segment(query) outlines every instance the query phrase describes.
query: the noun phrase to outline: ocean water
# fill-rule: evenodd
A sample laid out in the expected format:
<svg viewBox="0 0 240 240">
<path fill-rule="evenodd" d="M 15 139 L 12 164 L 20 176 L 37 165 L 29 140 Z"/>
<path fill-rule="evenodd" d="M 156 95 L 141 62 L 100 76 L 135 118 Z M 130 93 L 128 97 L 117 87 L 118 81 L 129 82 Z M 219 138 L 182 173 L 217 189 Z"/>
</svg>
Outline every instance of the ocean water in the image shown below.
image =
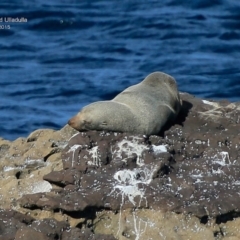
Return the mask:
<svg viewBox="0 0 240 240">
<path fill-rule="evenodd" d="M 25 137 L 35 129 L 44 128 L 59 129 L 65 125 L 70 117 L 74 115 L 85 105 L 98 100 L 108 100 L 129 86 L 139 82 L 152 71 L 163 71 L 175 77 L 180 91 L 187 92 L 201 98 L 214 99 L 227 99 L 232 102 L 240 100 L 240 2 L 236 0 L 205 0 L 185 1 L 181 0 L 131 1 L 98 0 L 93 1 L 57 0 L 46 1 L 42 0 L 28 1 L 12 1 L 1 1 L 0 8 L 0 137 L 11 140 L 21 137 Z M 27 22 L 12 22 L 8 19 L 24 18 Z"/>
</svg>

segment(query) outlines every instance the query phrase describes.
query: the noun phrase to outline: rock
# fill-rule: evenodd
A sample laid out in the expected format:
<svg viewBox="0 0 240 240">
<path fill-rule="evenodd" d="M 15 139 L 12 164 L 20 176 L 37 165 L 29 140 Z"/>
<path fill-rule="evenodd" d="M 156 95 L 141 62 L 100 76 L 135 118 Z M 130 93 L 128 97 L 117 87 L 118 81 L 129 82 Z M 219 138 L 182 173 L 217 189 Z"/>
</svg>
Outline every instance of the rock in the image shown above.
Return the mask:
<svg viewBox="0 0 240 240">
<path fill-rule="evenodd" d="M 47 201 L 40 201 L 39 194 L 26 196 L 21 199 L 21 205 L 25 207 L 42 209 L 47 207 L 53 210 L 60 208 L 66 211 L 85 211 L 89 206 L 97 208 L 109 209 L 117 211 L 130 208 L 151 208 L 155 210 L 172 211 L 179 213 L 191 213 L 200 218 L 206 216 L 215 217 L 240 208 L 240 203 L 238 199 L 240 188 L 238 181 L 240 177 L 239 151 L 240 133 L 238 120 L 239 108 L 232 104 L 223 104 L 201 100 L 182 95 L 184 106 L 180 118 L 185 119 L 164 132 L 164 138 L 157 136 L 148 137 L 123 133 L 91 132 L 84 132 L 74 135 L 69 141 L 62 153 L 63 171 L 47 174 L 44 179 L 64 188 L 53 197 L 46 193 L 43 198 Z M 218 112 L 212 115 L 214 111 Z M 191 109 L 187 110 L 192 105 Z"/>
<path fill-rule="evenodd" d="M 217 102 L 198 99 L 188 94 L 181 94 L 183 106 L 175 124 L 171 126 L 166 126 L 160 136 L 152 136 L 134 135 L 123 133 L 99 132 L 94 131 L 78 133 L 67 126 L 59 131 L 45 130 L 38 130 L 34 132 L 26 139 L 20 138 L 12 142 L 0 139 L 0 168 L 2 169 L 0 177 L 0 207 L 4 209 L 12 208 L 31 217 L 31 223 L 16 222 L 13 229 L 3 231 L 4 236 L 12 231 L 17 240 L 24 236 L 34 236 L 39 239 L 51 239 L 58 234 L 64 239 L 130 239 L 145 239 L 150 237 L 154 239 L 190 239 L 230 239 L 239 238 L 238 227 L 240 203 L 239 199 L 240 185 L 240 130 L 239 126 L 240 103 L 230 103 L 226 101 Z M 52 235 L 46 236 L 46 232 L 36 230 L 35 222 L 42 226 L 49 223 L 49 219 L 54 220 Z M 60 234 L 59 228 L 67 229 Z"/>
<path fill-rule="evenodd" d="M 62 239 L 65 240 L 70 240 L 68 239 L 75 240 L 80 240 L 78 239 L 85 240 L 89 240 L 87 239 L 96 240 L 115 240 L 116 238 L 111 235 L 98 234 L 94 234 L 88 229 L 84 229 L 82 230 L 74 228 L 69 231 L 63 233 Z"/>
<path fill-rule="evenodd" d="M 164 213 L 160 211 L 156 211 L 148 209 L 134 211 L 130 210 L 123 210 L 121 213 L 115 214 L 109 211 L 104 211 L 98 214 L 94 222 L 95 224 L 94 232 L 98 233 L 99 232 L 107 234 L 115 234 L 113 230 L 117 229 L 119 239 L 125 240 L 130 239 L 184 239 L 190 239 L 199 240 L 203 239 L 214 240 L 213 232 L 209 227 L 200 223 L 198 218 L 189 215 L 177 214 L 170 212 Z"/>
<path fill-rule="evenodd" d="M 36 220 L 32 222 L 29 226 L 24 226 L 18 229 L 16 233 L 15 238 L 17 240 L 23 239 L 26 240 L 35 239 L 39 239 L 43 240 L 47 239 L 52 240 L 61 238 L 62 232 L 68 231 L 69 225 L 65 222 L 58 222 L 54 219 L 45 219 L 43 220 Z"/>
<path fill-rule="evenodd" d="M 28 138 L 19 138 L 12 142 L 4 140 L 0 140 L 0 208 L 8 208 L 15 204 L 15 200 L 25 194 L 49 191 L 53 188 L 47 181 L 43 181 L 43 176 L 54 170 L 62 170 L 61 150 L 67 145 L 69 139 L 76 131 L 67 125 L 59 131 L 47 130 L 37 130 L 30 134 Z"/>
<path fill-rule="evenodd" d="M 236 239 L 240 239 L 240 230 L 239 226 L 240 222 L 240 218 L 235 218 L 237 219 L 233 219 L 231 222 L 229 221 L 225 223 L 220 224 L 220 229 L 223 235 L 227 237 L 225 238 L 229 240 L 231 239 L 233 240 Z"/>
<path fill-rule="evenodd" d="M 2 210 L 1 208 L 0 213 L 0 239 L 3 240 L 7 240 L 14 239 L 16 233 L 18 229 L 24 226 L 26 225 L 24 224 L 31 224 L 34 220 L 32 217 L 26 216 L 22 214 L 12 210 Z"/>
<path fill-rule="evenodd" d="M 83 230 L 76 228 L 71 228 L 67 222 L 60 221 L 62 222 L 57 221 L 54 219 L 48 218 L 41 220 L 36 220 L 31 217 L 25 215 L 12 210 L 0 210 L 0 240 L 13 240 L 11 239 L 19 240 L 21 239 L 28 240 L 36 239 L 41 240 L 48 240 L 61 239 L 65 240 L 70 239 L 81 239 L 85 240 L 90 239 L 107 239 L 111 240 L 115 239 L 113 236 L 101 234 L 93 234 L 89 229 Z"/>
</svg>

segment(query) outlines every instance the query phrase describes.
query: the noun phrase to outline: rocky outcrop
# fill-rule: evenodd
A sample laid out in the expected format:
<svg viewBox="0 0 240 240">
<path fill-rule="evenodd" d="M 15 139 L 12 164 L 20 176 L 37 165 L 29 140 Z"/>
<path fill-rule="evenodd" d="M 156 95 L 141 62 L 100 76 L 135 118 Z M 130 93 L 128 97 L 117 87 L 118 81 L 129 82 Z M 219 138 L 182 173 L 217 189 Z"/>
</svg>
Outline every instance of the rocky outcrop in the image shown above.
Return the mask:
<svg viewBox="0 0 240 240">
<path fill-rule="evenodd" d="M 59 131 L 47 130 L 39 130 L 34 132 L 26 139 L 21 138 L 11 142 L 4 140 L 0 140 L 1 173 L 0 186 L 0 193 L 2 216 L 9 216 L 14 222 L 15 230 L 9 229 L 0 223 L 0 229 L 4 229 L 2 235 L 12 231 L 16 238 L 22 234 L 38 234 L 38 239 L 52 239 L 68 237 L 70 239 L 94 239 L 211 239 L 240 239 L 240 231 L 236 227 L 239 221 L 240 197 L 240 103 L 218 102 L 198 99 L 188 94 L 180 94 L 184 105 L 174 125 L 166 127 L 159 136 L 146 136 L 121 133 L 97 132 L 93 131 L 89 132 L 79 133 L 67 126 Z M 52 229 L 45 231 L 35 226 L 53 225 Z M 22 220 L 26 215 L 28 220 Z"/>
<path fill-rule="evenodd" d="M 46 218 L 42 220 L 36 220 L 33 218 L 17 212 L 12 210 L 7 210 L 3 211 L 0 211 L 0 222 L 1 230 L 0 235 L 1 233 L 0 239 L 7 240 L 21 240 L 19 239 L 30 240 L 35 239 L 40 240 L 63 239 L 61 240 L 78 239 L 114 240 L 115 238 L 111 236 L 100 234 L 94 234 L 88 229 L 81 229 L 72 227 L 65 221 L 60 222 L 53 218 Z"/>
</svg>

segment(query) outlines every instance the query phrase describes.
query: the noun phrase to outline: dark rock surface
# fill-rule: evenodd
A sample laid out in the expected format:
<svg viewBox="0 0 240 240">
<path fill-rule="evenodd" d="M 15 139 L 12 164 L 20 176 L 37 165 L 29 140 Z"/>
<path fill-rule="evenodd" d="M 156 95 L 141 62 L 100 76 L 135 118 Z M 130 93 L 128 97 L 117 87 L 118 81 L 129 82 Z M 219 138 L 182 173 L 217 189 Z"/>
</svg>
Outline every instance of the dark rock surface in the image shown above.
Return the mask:
<svg viewBox="0 0 240 240">
<path fill-rule="evenodd" d="M 33 218 L 20 213 L 13 210 L 0 210 L 0 240 L 18 240 L 22 239 L 26 240 L 30 240 L 34 239 L 39 240 L 54 240 L 58 239 L 67 240 L 72 239 L 70 240 L 88 239 L 95 240 L 99 239 L 104 240 L 113 240 L 116 239 L 112 236 L 103 235 L 99 234 L 94 234 L 88 229 L 81 230 L 77 228 L 70 228 L 69 224 L 63 221 L 59 222 L 54 219 L 49 219 L 37 220 Z"/>
<path fill-rule="evenodd" d="M 64 239 L 118 239 L 123 240 L 132 239 L 156 239 L 233 240 L 240 239 L 240 172 L 240 103 L 230 103 L 226 101 L 217 102 L 198 99 L 188 94 L 180 94 L 184 105 L 175 123 L 165 128 L 158 136 L 131 135 L 124 133 L 91 132 L 79 133 L 67 126 L 58 131 L 42 129 L 36 130 L 27 139 L 19 138 L 12 142 L 0 138 L 0 210 L 0 239 Z"/>
<path fill-rule="evenodd" d="M 56 211 L 60 209 L 70 213 L 75 212 L 94 212 L 101 209 L 112 210 L 122 210 L 132 208 L 149 208 L 157 210 L 172 211 L 179 213 L 190 213 L 199 217 L 215 217 L 232 212 L 238 212 L 240 208 L 240 103 L 233 104 L 226 101 L 218 102 L 201 100 L 187 94 L 180 94 L 183 101 L 183 108 L 174 125 L 165 129 L 160 136 L 152 136 L 148 137 L 137 135 L 133 136 L 125 133 L 88 132 L 75 134 L 62 152 L 63 170 L 58 172 L 52 172 L 46 175 L 44 179 L 62 188 L 48 193 L 38 193 L 23 196 L 19 201 L 21 206 L 32 209 L 38 208 Z"/>
</svg>

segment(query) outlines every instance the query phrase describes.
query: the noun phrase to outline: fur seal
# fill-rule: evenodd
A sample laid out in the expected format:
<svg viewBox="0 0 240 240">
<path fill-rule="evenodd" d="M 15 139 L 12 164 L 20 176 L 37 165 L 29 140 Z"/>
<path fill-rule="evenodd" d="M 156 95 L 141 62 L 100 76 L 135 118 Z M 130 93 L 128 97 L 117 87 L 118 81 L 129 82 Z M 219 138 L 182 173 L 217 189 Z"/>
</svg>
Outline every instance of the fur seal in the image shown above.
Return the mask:
<svg viewBox="0 0 240 240">
<path fill-rule="evenodd" d="M 162 72 L 155 72 L 150 74 L 140 83 L 129 87 L 119 94 L 113 99 L 109 101 L 101 101 L 95 102 L 86 106 L 75 116 L 68 121 L 68 124 L 75 129 L 79 131 L 96 130 L 101 130 L 119 132 L 127 132 L 135 134 L 143 134 L 147 135 L 158 134 L 163 126 L 168 122 L 174 120 L 178 113 L 181 107 L 181 102 L 175 79 L 169 75 Z"/>
</svg>

